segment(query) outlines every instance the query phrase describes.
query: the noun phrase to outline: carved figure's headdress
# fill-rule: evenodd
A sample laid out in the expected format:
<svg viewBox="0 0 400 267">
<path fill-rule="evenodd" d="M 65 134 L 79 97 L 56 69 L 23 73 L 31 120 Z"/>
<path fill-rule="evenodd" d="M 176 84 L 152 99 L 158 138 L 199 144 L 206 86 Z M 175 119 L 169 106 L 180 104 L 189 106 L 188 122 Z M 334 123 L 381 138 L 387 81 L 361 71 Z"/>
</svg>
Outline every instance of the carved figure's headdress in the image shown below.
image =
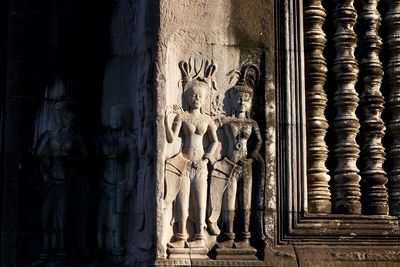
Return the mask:
<svg viewBox="0 0 400 267">
<path fill-rule="evenodd" d="M 240 72 L 236 70 L 235 73 L 238 74 L 239 78 L 232 90 L 233 93 L 238 92 L 244 92 L 249 94 L 252 98 L 254 94 L 254 91 L 257 87 L 259 82 L 260 74 L 259 68 L 255 65 L 253 64 L 247 64 L 242 67 L 242 68 Z"/>
<path fill-rule="evenodd" d="M 110 124 L 110 121 L 116 118 L 112 118 L 112 115 L 115 115 L 116 113 L 120 120 L 121 119 L 124 126 L 125 127 L 130 128 L 132 127 L 133 119 L 132 109 L 128 106 L 123 104 L 117 104 L 111 106 L 108 111 L 108 124 Z"/>
<path fill-rule="evenodd" d="M 212 88 L 216 90 L 216 83 L 213 79 L 213 76 L 217 69 L 217 66 L 212 61 L 205 60 L 201 60 L 199 68 L 195 59 L 190 58 L 188 62 L 184 61 L 179 62 L 179 67 L 181 71 L 182 75 L 182 79 L 181 81 L 183 86 L 184 91 L 188 85 L 192 85 L 196 83 L 203 84 L 207 84 L 208 88 Z M 194 74 L 191 73 L 193 68 Z"/>
</svg>

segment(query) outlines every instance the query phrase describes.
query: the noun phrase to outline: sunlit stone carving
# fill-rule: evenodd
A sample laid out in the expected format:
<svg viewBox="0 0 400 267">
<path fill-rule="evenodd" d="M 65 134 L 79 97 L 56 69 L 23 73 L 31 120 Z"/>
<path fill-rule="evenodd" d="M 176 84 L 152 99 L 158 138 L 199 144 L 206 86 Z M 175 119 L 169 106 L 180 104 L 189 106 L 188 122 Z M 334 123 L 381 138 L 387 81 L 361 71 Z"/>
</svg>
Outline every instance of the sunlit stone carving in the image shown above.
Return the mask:
<svg viewBox="0 0 400 267">
<path fill-rule="evenodd" d="M 236 85 L 230 89 L 231 109 L 231 115 L 218 119 L 219 124 L 223 129 L 227 140 L 226 155 L 223 159 L 215 163 L 211 174 L 210 191 L 210 214 L 208 218 L 209 231 L 215 235 L 219 234 L 216 253 L 217 253 L 217 260 L 221 255 L 226 254 L 223 249 L 235 248 L 248 250 L 247 254 L 254 255 L 256 251 L 250 247 L 250 218 L 252 206 L 253 178 L 253 171 L 252 166 L 254 160 L 258 161 L 263 167 L 264 162 L 259 152 L 262 142 L 261 136 L 257 122 L 250 117 L 251 110 L 254 93 L 259 77 L 259 69 L 254 65 L 247 65 L 243 67 L 239 80 Z M 217 224 L 220 218 L 222 228 L 222 233 L 220 234 L 220 230 Z M 237 225 L 237 235 L 234 229 L 234 221 Z"/>
<path fill-rule="evenodd" d="M 194 62 L 194 75 L 191 70 L 192 66 L 192 61 L 186 62 L 182 61 L 179 64 L 182 74 L 182 78 L 184 91 L 183 94 L 188 108 L 184 110 L 179 106 L 175 105 L 166 111 L 165 120 L 166 137 L 168 142 L 172 144 L 180 134 L 182 137 L 182 147 L 179 153 L 166 161 L 165 182 L 166 186 L 165 201 L 167 203 L 174 201 L 174 214 L 175 226 L 174 235 L 171 241 L 168 245 L 171 249 L 179 249 L 188 247 L 193 248 L 205 248 L 205 234 L 204 232 L 206 220 L 208 162 L 213 162 L 213 155 L 218 143 L 215 124 L 212 118 L 203 112 L 202 108 L 212 84 L 212 76 L 217 67 L 211 63 L 202 61 L 200 67 L 196 66 L 196 62 Z M 189 216 L 194 225 L 194 236 L 188 236 L 187 228 L 187 224 Z M 168 121 L 168 117 L 172 114 L 174 116 L 172 128 Z M 204 149 L 205 144 L 203 141 L 206 136 L 209 138 L 209 146 Z M 204 255 L 207 251 L 203 251 Z"/>
</svg>

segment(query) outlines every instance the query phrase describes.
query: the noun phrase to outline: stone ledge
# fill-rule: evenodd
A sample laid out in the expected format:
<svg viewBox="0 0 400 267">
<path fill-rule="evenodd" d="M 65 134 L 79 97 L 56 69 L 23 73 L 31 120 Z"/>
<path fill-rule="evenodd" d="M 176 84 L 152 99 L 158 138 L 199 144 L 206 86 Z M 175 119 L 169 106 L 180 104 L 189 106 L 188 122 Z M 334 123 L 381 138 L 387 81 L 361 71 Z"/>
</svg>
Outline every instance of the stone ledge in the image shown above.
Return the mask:
<svg viewBox="0 0 400 267">
<path fill-rule="evenodd" d="M 213 260 L 209 259 L 205 260 L 201 260 L 179 259 L 169 259 L 167 260 L 158 260 L 155 265 L 156 266 L 266 266 L 266 263 L 262 261 L 246 260 Z"/>
<path fill-rule="evenodd" d="M 313 266 L 317 267 L 319 266 L 323 267 L 336 266 L 361 266 L 365 267 L 394 266 L 400 266 L 400 246 L 394 247 L 358 246 L 345 246 L 341 247 L 319 246 L 295 246 L 294 248 L 299 266 Z"/>
</svg>

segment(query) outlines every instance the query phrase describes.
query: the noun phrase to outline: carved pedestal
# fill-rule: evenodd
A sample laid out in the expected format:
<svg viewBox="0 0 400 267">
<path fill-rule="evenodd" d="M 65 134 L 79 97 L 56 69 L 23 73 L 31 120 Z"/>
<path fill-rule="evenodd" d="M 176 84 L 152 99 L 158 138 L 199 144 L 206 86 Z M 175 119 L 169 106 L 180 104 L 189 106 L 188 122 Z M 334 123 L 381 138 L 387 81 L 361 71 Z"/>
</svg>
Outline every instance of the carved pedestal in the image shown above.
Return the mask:
<svg viewBox="0 0 400 267">
<path fill-rule="evenodd" d="M 258 259 L 255 254 L 256 254 L 257 250 L 254 248 L 251 247 L 247 248 L 216 248 L 214 249 L 215 257 L 216 260 L 251 260 L 258 261 Z"/>
<path fill-rule="evenodd" d="M 208 254 L 208 252 L 207 248 L 168 248 L 167 250 L 168 258 L 171 259 L 208 259 L 207 252 Z"/>
</svg>

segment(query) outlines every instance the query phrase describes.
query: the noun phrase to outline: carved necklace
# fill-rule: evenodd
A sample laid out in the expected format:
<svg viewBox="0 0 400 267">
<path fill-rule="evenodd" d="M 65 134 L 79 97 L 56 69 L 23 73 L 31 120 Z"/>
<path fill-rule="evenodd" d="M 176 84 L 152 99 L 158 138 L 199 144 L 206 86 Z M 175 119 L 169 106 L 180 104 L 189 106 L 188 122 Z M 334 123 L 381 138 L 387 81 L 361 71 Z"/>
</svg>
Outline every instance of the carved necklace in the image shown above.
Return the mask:
<svg viewBox="0 0 400 267">
<path fill-rule="evenodd" d="M 210 121 L 209 120 L 209 118 L 205 115 L 201 114 L 201 115 L 197 117 L 187 112 L 183 112 L 182 114 L 181 112 L 181 116 L 183 120 L 191 124 L 196 125 Z"/>
</svg>

